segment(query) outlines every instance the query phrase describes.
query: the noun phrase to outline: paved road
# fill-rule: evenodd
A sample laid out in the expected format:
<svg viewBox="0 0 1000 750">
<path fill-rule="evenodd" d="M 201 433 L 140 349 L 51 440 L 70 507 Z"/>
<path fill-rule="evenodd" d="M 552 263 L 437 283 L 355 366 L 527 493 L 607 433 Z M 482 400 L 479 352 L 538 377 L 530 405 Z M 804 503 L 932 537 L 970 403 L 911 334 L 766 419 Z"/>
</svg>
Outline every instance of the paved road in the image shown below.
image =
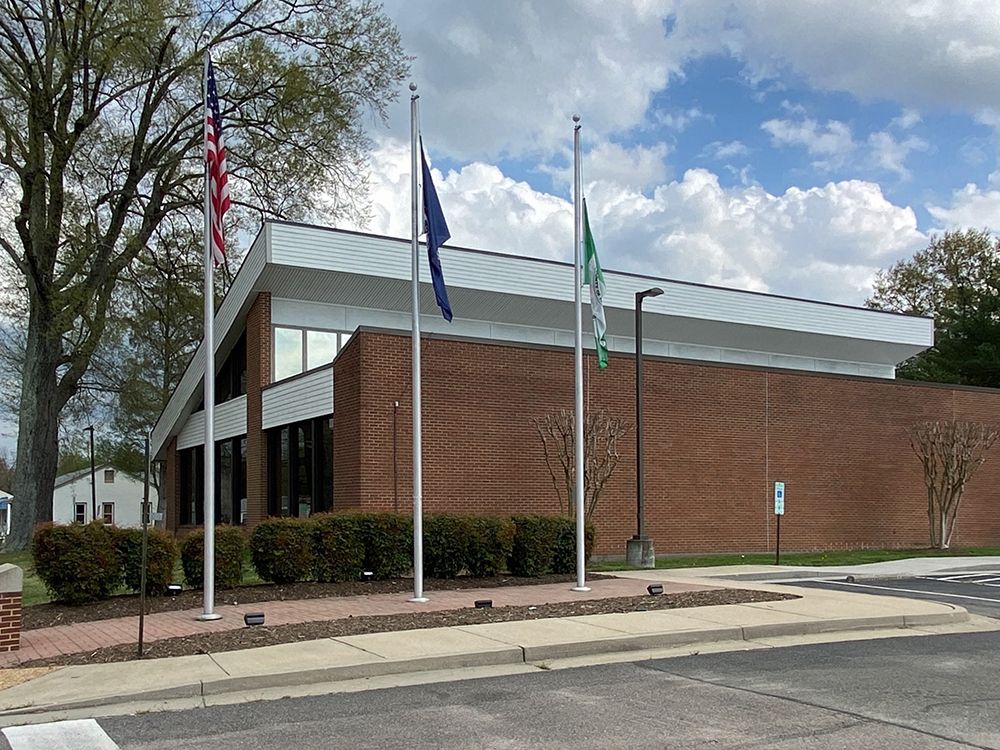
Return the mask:
<svg viewBox="0 0 1000 750">
<path fill-rule="evenodd" d="M 294 748 L 388 748 L 427 749 L 488 748 L 521 749 L 685 748 L 797 750 L 857 747 L 916 750 L 1000 747 L 1000 633 L 888 639 L 717 654 L 347 694 L 105 719 L 89 725 L 73 725 L 75 739 L 43 738 L 36 727 L 14 743 L 14 750 L 106 749 L 155 750 Z M 87 730 L 108 744 L 82 739 Z"/>
<path fill-rule="evenodd" d="M 903 578 L 867 579 L 849 582 L 844 579 L 821 581 L 798 581 L 787 585 L 821 588 L 834 588 L 847 591 L 932 600 L 956 604 L 975 614 L 1000 619 L 1000 569 L 995 568 L 990 570 L 960 571 Z"/>
</svg>

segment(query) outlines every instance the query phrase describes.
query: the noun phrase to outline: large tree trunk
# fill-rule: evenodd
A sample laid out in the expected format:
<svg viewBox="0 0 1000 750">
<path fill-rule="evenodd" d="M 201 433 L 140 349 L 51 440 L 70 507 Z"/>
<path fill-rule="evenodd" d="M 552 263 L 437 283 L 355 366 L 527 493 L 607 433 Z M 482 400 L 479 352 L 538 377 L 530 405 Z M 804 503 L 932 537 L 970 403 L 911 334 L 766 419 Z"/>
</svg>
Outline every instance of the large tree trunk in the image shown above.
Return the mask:
<svg viewBox="0 0 1000 750">
<path fill-rule="evenodd" d="M 16 467 L 14 480 L 11 527 L 8 548 L 17 550 L 26 549 L 30 542 L 35 526 L 39 523 L 52 520 L 52 495 L 58 460 L 58 436 L 59 414 L 64 404 L 58 393 L 57 370 L 61 353 L 61 342 L 49 332 L 54 327 L 33 304 L 29 322 L 21 391 Z"/>
</svg>

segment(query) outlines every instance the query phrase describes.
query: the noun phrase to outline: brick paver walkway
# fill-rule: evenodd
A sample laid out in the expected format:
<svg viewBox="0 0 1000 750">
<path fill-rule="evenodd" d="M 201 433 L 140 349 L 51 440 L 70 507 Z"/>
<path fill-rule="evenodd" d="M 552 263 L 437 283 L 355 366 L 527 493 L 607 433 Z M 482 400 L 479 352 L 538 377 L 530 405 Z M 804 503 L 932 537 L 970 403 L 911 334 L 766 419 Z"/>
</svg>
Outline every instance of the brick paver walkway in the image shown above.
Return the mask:
<svg viewBox="0 0 1000 750">
<path fill-rule="evenodd" d="M 245 605 L 225 605 L 215 608 L 223 619 L 203 623 L 196 619 L 201 610 L 188 610 L 151 614 L 145 617 L 144 638 L 146 642 L 168 638 L 243 628 L 243 616 L 246 612 L 264 611 L 268 626 L 346 618 L 351 616 L 380 615 L 451 610 L 471 607 L 476 599 L 492 599 L 494 606 L 528 606 L 549 603 L 598 599 L 645 594 L 648 581 L 623 578 L 610 578 L 589 581 L 592 591 L 585 593 L 570 591 L 570 583 L 512 586 L 494 588 L 425 592 L 431 601 L 424 603 L 407 602 L 408 594 L 401 593 L 253 603 Z M 11 667 L 31 660 L 95 650 L 103 647 L 137 642 L 138 616 L 22 631 L 20 651 L 0 654 L 0 667 Z M 663 583 L 665 593 L 705 589 L 709 587 L 676 583 Z"/>
</svg>

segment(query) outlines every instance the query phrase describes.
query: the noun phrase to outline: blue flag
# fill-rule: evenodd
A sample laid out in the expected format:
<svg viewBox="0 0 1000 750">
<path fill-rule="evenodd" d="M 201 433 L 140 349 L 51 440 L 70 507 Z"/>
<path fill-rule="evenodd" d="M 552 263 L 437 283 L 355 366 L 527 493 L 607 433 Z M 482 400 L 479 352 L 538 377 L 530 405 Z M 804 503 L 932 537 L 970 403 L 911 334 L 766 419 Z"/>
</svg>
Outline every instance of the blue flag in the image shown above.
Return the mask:
<svg viewBox="0 0 1000 750">
<path fill-rule="evenodd" d="M 451 237 L 431 176 L 424 153 L 421 140 L 421 154 L 423 185 L 423 213 L 429 264 L 436 301 L 442 312 L 443 317 L 450 322 L 453 317 L 449 302 L 439 256 L 439 248 Z"/>
</svg>

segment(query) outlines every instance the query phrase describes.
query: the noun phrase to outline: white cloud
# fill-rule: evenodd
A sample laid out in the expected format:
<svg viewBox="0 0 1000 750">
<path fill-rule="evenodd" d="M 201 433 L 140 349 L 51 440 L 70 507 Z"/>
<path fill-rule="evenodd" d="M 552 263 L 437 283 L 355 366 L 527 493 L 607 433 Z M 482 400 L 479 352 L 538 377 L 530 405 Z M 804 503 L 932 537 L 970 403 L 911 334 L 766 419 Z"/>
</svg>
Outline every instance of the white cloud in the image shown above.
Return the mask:
<svg viewBox="0 0 1000 750">
<path fill-rule="evenodd" d="M 927 210 L 943 229 L 964 228 L 986 228 L 1000 233 L 1000 179 L 995 179 L 995 173 L 989 177 L 992 188 L 983 188 L 971 183 L 952 193 L 950 206 L 928 205 Z"/>
<path fill-rule="evenodd" d="M 750 153 L 750 148 L 740 140 L 733 140 L 727 142 L 719 141 L 715 141 L 706 145 L 702 152 L 702 156 L 709 159 L 722 161 L 739 157 L 747 157 Z"/>
<path fill-rule="evenodd" d="M 994 0 L 829 0 L 825 2 L 795 3 L 793 12 L 786 0 L 761 0 L 733 3 L 720 0 L 678 3 L 673 34 L 679 44 L 692 51 L 711 51 L 713 43 L 744 61 L 751 80 L 775 79 L 789 69 L 821 89 L 845 91 L 865 100 L 892 100 L 908 107 L 935 107 L 975 113 L 996 106 L 997 82 L 1000 78 L 1000 5 Z"/>
<path fill-rule="evenodd" d="M 910 129 L 922 121 L 919 112 L 911 108 L 904 108 L 900 115 L 890 121 L 890 127 L 894 127 L 905 130 Z"/>
<path fill-rule="evenodd" d="M 566 144 L 572 136 L 571 114 L 580 113 L 587 137 L 597 140 L 638 125 L 646 118 L 652 95 L 666 87 L 670 75 L 680 76 L 686 53 L 668 42 L 663 24 L 669 8 L 666 0 L 555 2 L 512 1 L 501 3 L 471 3 L 466 0 L 438 0 L 434 2 L 390 1 L 385 6 L 401 32 L 405 49 L 415 56 L 410 77 L 419 85 L 422 127 L 427 143 L 459 159 L 490 158 L 506 155 L 545 154 Z M 402 102 L 392 111 L 392 127 L 397 138 L 407 131 L 407 102 Z"/>
<path fill-rule="evenodd" d="M 661 143 L 649 147 L 641 146 L 627 148 L 619 144 L 604 142 L 590 149 L 584 160 L 584 179 L 588 181 L 609 182 L 642 190 L 651 185 L 664 181 L 667 176 L 666 158 L 669 150 L 666 144 Z"/>
<path fill-rule="evenodd" d="M 913 210 L 891 204 L 876 184 L 860 181 L 833 182 L 809 189 L 792 188 L 777 196 L 756 185 L 723 187 L 714 173 L 695 168 L 676 180 L 663 182 L 647 193 L 608 179 L 587 179 L 588 204 L 603 263 L 607 268 L 855 304 L 863 302 L 875 272 L 926 243 L 926 237 L 918 231 Z M 433 172 L 455 244 L 537 257 L 569 259 L 572 247 L 572 206 L 567 200 L 536 190 L 503 174 L 497 167 L 477 162 L 445 175 Z M 387 140 L 374 152 L 372 198 L 377 208 L 367 230 L 402 237 L 409 235 L 408 145 Z"/>
<path fill-rule="evenodd" d="M 812 165 L 818 169 L 829 170 L 842 166 L 857 148 L 850 129 L 846 123 L 836 120 L 829 120 L 823 126 L 811 117 L 802 120 L 774 119 L 763 122 L 761 128 L 771 135 L 773 145 L 781 146 L 802 146 L 813 159 Z"/>
<path fill-rule="evenodd" d="M 654 117 L 657 122 L 667 128 L 679 132 L 686 130 L 689 126 L 699 120 L 703 120 L 714 121 L 714 117 L 710 114 L 706 113 L 698 107 L 693 107 L 685 110 L 675 111 L 659 111 L 655 112 Z"/>
<path fill-rule="evenodd" d="M 904 162 L 913 151 L 927 151 L 929 147 L 927 141 L 915 136 L 910 136 L 900 140 L 886 130 L 869 134 L 868 142 L 873 160 L 878 167 L 886 171 L 894 173 L 902 179 L 909 179 L 911 175 Z"/>
</svg>

